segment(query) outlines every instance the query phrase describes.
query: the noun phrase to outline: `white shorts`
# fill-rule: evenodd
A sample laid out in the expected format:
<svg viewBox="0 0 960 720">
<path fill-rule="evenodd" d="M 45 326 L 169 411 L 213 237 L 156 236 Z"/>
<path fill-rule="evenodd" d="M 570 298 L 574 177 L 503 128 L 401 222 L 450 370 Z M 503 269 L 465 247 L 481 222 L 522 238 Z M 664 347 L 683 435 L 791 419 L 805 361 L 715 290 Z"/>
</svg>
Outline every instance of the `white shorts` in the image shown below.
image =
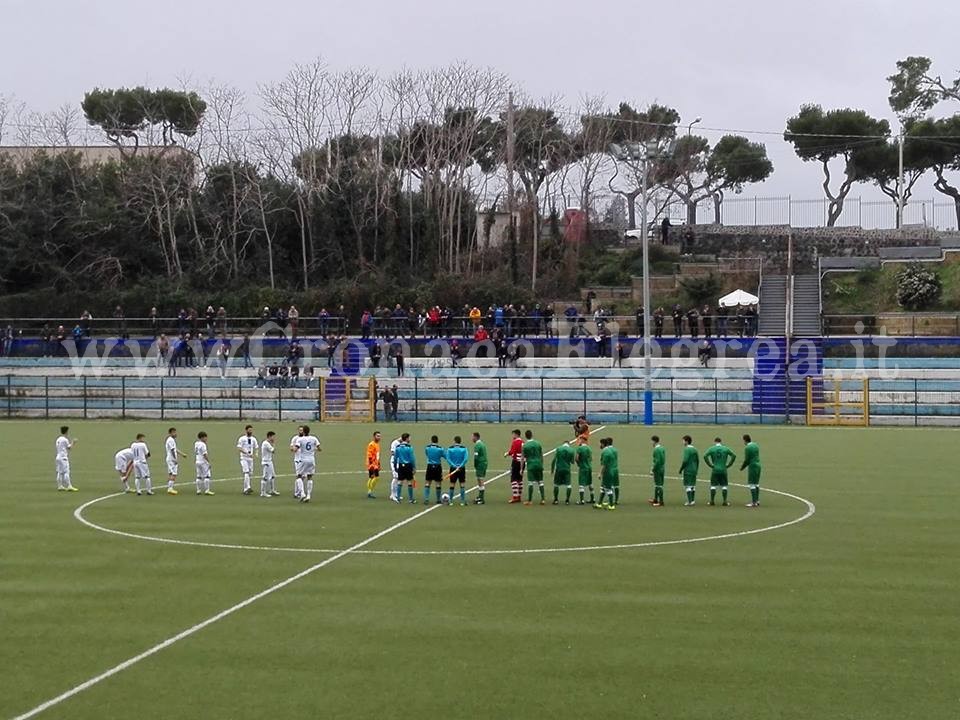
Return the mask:
<svg viewBox="0 0 960 720">
<path fill-rule="evenodd" d="M 315 466 L 315 461 L 305 460 L 300 463 L 299 472 L 297 473 L 303 477 L 315 474 L 316 469 Z"/>
<path fill-rule="evenodd" d="M 178 462 L 167 460 L 167 470 L 169 475 L 176 476 L 178 475 L 179 469 Z"/>
<path fill-rule="evenodd" d="M 273 462 L 266 462 L 262 464 L 262 476 L 264 480 L 271 480 L 275 478 L 275 471 Z"/>
<path fill-rule="evenodd" d="M 118 472 L 122 473 L 126 470 L 127 464 L 127 460 L 119 455 L 115 457 L 115 468 Z"/>
<path fill-rule="evenodd" d="M 196 479 L 209 479 L 211 474 L 211 469 L 209 464 L 205 463 L 196 463 L 195 470 L 196 468 Z"/>
<path fill-rule="evenodd" d="M 58 458 L 55 460 L 56 472 L 59 473 L 70 473 L 70 468 L 69 459 L 62 458 Z"/>
<path fill-rule="evenodd" d="M 254 463 L 252 457 L 244 456 L 240 456 L 240 465 L 242 473 L 253 473 L 253 469 Z"/>
<path fill-rule="evenodd" d="M 144 479 L 150 476 L 150 472 L 147 463 L 143 462 L 134 462 L 134 469 L 135 477 L 139 479 Z"/>
</svg>

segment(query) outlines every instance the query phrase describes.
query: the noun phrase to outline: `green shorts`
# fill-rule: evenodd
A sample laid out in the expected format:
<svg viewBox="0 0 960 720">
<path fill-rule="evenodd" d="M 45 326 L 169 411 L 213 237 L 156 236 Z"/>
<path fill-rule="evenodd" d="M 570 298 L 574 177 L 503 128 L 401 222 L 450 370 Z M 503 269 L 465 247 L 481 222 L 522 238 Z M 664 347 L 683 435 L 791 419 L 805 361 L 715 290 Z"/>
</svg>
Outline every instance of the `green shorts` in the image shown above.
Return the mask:
<svg viewBox="0 0 960 720">
<path fill-rule="evenodd" d="M 761 467 L 748 466 L 747 471 L 747 485 L 759 485 L 761 476 Z"/>
<path fill-rule="evenodd" d="M 543 484 L 543 467 L 527 467 L 527 479 L 528 483 Z"/>
<path fill-rule="evenodd" d="M 656 471 L 656 470 L 652 472 L 654 485 L 659 487 L 664 485 L 665 477 L 665 472 L 661 470 L 662 471 Z"/>
<path fill-rule="evenodd" d="M 611 473 L 603 472 L 601 475 L 601 483 L 602 487 L 607 488 L 619 487 L 619 472 L 617 471 Z"/>
<path fill-rule="evenodd" d="M 696 487 L 697 477 L 698 476 L 694 475 L 684 474 L 682 478 L 682 482 L 685 487 Z"/>
<path fill-rule="evenodd" d="M 581 486 L 590 486 L 593 484 L 592 475 L 592 471 L 588 469 L 580 469 L 578 475 L 578 484 Z"/>
<path fill-rule="evenodd" d="M 724 487 L 728 486 L 728 477 L 726 473 L 722 474 L 711 474 L 710 481 L 711 487 Z"/>
<path fill-rule="evenodd" d="M 569 486 L 571 483 L 571 475 L 569 470 L 558 470 L 554 472 L 553 479 L 553 483 L 556 485 L 560 485 Z"/>
<path fill-rule="evenodd" d="M 479 465 L 474 467 L 477 480 L 481 480 L 486 478 L 487 470 L 487 465 Z"/>
</svg>

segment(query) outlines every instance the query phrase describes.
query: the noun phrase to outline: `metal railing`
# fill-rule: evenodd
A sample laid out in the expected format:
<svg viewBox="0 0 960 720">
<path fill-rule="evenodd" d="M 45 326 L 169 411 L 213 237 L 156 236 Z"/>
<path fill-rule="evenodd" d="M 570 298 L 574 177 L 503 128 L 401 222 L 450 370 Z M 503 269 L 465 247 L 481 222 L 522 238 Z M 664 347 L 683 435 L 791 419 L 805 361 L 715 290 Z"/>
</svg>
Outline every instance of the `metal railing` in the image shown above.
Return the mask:
<svg viewBox="0 0 960 720">
<path fill-rule="evenodd" d="M 821 316 L 821 330 L 824 335 L 877 335 L 900 336 L 949 336 L 960 337 L 960 313 L 884 313 L 880 314 L 829 314 Z"/>
</svg>

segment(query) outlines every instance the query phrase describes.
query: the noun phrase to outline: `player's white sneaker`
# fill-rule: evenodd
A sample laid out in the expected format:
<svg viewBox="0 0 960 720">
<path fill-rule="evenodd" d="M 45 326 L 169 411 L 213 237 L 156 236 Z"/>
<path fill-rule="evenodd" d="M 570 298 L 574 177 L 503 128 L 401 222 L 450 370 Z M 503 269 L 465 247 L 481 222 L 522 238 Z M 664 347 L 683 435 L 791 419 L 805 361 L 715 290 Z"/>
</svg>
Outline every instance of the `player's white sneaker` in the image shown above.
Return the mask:
<svg viewBox="0 0 960 720">
<path fill-rule="evenodd" d="M 401 501 L 395 495 L 391 495 L 390 498 L 394 503 L 400 504 Z"/>
<path fill-rule="evenodd" d="M 303 503 L 309 503 L 311 499 L 309 495 L 304 495 L 301 499 L 302 504 Z"/>
<path fill-rule="evenodd" d="M 147 490 L 149 491 L 146 491 L 146 495 L 151 496 L 155 495 L 153 494 L 155 493 L 151 490 Z"/>
<path fill-rule="evenodd" d="M 279 496 L 282 494 L 279 492 L 274 490 L 268 493 L 269 496 Z"/>
</svg>

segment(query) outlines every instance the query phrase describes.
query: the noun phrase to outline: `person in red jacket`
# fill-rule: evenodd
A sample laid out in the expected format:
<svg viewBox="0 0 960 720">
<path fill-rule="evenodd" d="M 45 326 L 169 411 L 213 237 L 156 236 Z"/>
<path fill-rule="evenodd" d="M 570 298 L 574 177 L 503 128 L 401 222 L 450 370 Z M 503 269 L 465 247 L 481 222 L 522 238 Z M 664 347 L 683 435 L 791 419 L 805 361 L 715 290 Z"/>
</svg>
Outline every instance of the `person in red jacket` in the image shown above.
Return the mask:
<svg viewBox="0 0 960 720">
<path fill-rule="evenodd" d="M 521 439 L 521 431 L 515 428 L 512 432 L 512 440 L 508 452 L 504 453 L 504 457 L 511 457 L 511 495 L 510 504 L 521 503 L 523 471 L 523 442 Z"/>
<path fill-rule="evenodd" d="M 481 342 L 485 341 L 489 339 L 489 335 L 483 325 L 479 325 L 474 335 L 474 340 L 477 342 Z"/>
</svg>

